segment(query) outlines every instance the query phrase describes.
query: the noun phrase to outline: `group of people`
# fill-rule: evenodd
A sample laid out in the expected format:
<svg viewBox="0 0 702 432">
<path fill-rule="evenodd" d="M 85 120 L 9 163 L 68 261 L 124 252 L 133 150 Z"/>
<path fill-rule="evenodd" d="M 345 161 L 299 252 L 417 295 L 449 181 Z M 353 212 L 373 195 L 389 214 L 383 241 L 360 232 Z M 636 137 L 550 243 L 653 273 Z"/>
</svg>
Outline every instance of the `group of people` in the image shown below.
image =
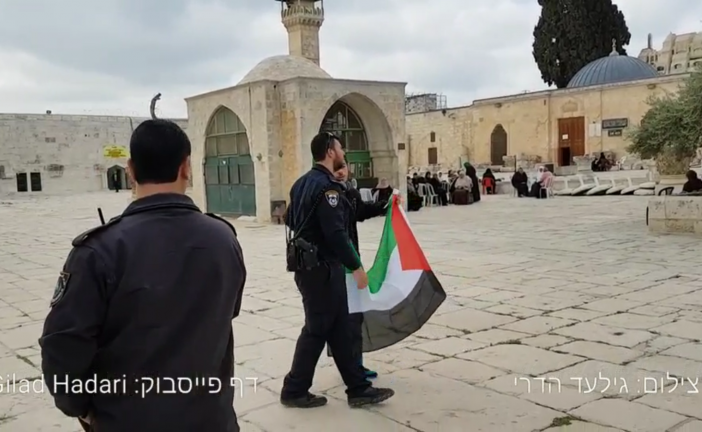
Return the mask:
<svg viewBox="0 0 702 432">
<path fill-rule="evenodd" d="M 440 205 L 445 206 L 451 203 L 457 205 L 471 204 L 480 201 L 480 182 L 478 178 L 476 170 L 470 163 L 466 162 L 463 170 L 449 170 L 445 177 L 442 173 L 432 173 L 427 171 L 423 177 L 416 173 L 407 177 L 408 191 L 408 195 L 416 194 L 419 198 L 422 185 L 430 185 L 438 198 Z M 486 194 L 495 194 L 497 180 L 492 172 L 488 167 L 482 178 L 482 182 L 491 184 L 486 189 Z"/>
<path fill-rule="evenodd" d="M 531 197 L 539 199 L 546 198 L 546 192 L 553 178 L 553 174 L 546 167 L 542 166 L 538 168 L 538 172 L 535 180 L 529 188 L 528 176 L 521 167 L 517 170 L 511 179 L 511 183 L 516 192 L 518 197 Z"/>
</svg>

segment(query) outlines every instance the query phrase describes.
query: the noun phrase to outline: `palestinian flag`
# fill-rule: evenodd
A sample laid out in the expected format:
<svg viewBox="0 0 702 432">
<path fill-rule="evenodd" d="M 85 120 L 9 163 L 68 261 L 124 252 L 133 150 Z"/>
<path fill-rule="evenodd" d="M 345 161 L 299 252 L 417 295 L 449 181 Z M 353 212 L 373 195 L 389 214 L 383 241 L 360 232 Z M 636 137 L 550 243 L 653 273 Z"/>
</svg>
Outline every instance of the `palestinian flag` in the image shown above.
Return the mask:
<svg viewBox="0 0 702 432">
<path fill-rule="evenodd" d="M 370 352 L 390 346 L 404 339 L 418 330 L 426 323 L 446 298 L 446 294 L 433 272 L 410 227 L 405 213 L 398 201 L 398 195 L 394 195 L 387 213 L 383 233 L 373 266 L 368 270 L 369 286 L 359 290 L 349 270 L 347 274 L 347 284 L 349 308 L 350 313 L 364 313 L 363 333 L 363 352 Z"/>
</svg>

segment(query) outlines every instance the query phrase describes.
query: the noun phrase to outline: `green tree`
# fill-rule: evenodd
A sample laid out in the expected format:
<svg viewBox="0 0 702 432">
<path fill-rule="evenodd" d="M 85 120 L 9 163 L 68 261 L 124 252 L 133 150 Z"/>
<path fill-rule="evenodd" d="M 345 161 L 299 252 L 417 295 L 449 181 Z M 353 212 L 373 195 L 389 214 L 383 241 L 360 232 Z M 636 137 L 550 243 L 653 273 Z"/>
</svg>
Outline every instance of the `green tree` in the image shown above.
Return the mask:
<svg viewBox="0 0 702 432">
<path fill-rule="evenodd" d="M 640 125 L 634 128 L 628 138 L 631 142 L 628 151 L 646 159 L 656 158 L 660 174 L 682 174 L 688 169 L 689 163 L 702 143 L 702 69 L 698 69 L 687 78 L 676 96 L 654 97 L 650 98 L 648 102 L 650 108 L 641 120 Z"/>
<path fill-rule="evenodd" d="M 573 76 L 583 67 L 593 61 L 612 53 L 612 41 L 615 40 L 617 51 L 621 54 L 627 54 L 622 46 L 628 45 L 631 37 L 623 13 L 609 0 L 538 0 L 542 9 L 540 18 L 534 29 L 533 55 L 545 83 L 561 88 L 565 88 Z"/>
</svg>

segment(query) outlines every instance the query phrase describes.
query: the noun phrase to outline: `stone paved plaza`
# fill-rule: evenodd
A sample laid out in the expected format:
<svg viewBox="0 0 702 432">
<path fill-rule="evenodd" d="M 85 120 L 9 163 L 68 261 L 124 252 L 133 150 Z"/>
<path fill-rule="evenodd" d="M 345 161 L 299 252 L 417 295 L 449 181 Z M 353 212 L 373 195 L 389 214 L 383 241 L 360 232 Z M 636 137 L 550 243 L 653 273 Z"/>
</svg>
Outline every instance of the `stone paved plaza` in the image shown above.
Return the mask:
<svg viewBox="0 0 702 432">
<path fill-rule="evenodd" d="M 702 246 L 696 237 L 648 236 L 644 221 L 646 197 L 597 197 L 559 198 L 543 201 L 496 196 L 469 207 L 432 208 L 409 214 L 411 223 L 449 297 L 425 328 L 397 346 L 367 356 L 368 366 L 381 372 L 378 384 L 395 388 L 397 395 L 383 405 L 370 409 L 348 409 L 339 375 L 326 355 L 320 362 L 313 390 L 331 396 L 328 407 L 305 411 L 282 408 L 277 402 L 281 381 L 288 368 L 303 318 L 300 300 L 291 276 L 283 271 L 283 227 L 237 222 L 249 272 L 241 316 L 235 322 L 237 375 L 243 382 L 235 404 L 244 432 L 320 431 L 529 432 L 542 430 L 576 432 L 702 432 L 702 402 L 696 390 L 702 370 Z M 98 223 L 96 207 L 103 207 L 106 217 L 119 213 L 128 202 L 129 194 L 99 193 L 68 197 L 3 199 L 0 206 L 0 374 L 4 375 L 0 397 L 0 432 L 79 431 L 77 423 L 62 416 L 45 393 L 7 389 L 7 375 L 32 379 L 40 376 L 37 341 L 60 267 L 76 234 Z M 382 228 L 382 220 L 371 220 L 361 226 L 362 252 L 369 265 Z"/>
</svg>

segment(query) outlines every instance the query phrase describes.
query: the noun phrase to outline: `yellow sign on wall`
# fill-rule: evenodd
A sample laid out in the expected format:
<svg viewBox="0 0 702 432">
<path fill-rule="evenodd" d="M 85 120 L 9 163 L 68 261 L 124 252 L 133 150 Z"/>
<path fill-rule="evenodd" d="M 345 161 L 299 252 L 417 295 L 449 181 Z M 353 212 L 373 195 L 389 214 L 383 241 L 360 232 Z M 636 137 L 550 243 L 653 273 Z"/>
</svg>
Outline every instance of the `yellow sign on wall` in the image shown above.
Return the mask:
<svg viewBox="0 0 702 432">
<path fill-rule="evenodd" d="M 117 159 L 120 158 L 128 158 L 129 154 L 128 149 L 124 146 L 118 146 L 115 145 L 111 146 L 105 146 L 103 150 L 103 154 L 105 158 Z"/>
</svg>

